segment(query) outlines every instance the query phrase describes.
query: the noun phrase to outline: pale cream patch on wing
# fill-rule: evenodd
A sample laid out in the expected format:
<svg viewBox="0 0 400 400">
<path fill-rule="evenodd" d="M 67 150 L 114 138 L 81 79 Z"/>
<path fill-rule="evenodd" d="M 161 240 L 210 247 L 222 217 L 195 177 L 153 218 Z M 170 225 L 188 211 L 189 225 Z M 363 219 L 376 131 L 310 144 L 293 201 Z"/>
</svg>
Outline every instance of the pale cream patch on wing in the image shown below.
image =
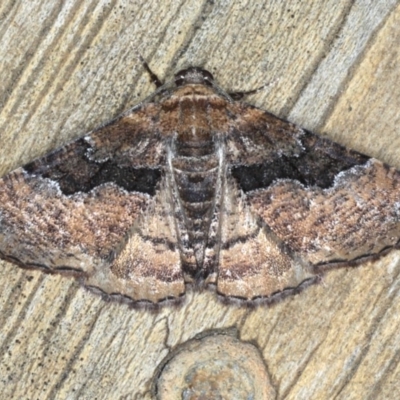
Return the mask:
<svg viewBox="0 0 400 400">
<path fill-rule="evenodd" d="M 135 223 L 122 248 L 118 251 L 115 259 L 111 266 L 98 271 L 84 283 L 87 285 L 97 287 L 109 294 L 119 294 L 130 298 L 135 301 L 149 301 L 155 303 L 168 299 L 181 297 L 186 292 L 182 274 L 180 253 L 178 249 L 175 222 L 169 192 L 163 184 L 162 188 L 150 202 L 147 208 Z"/>
<path fill-rule="evenodd" d="M 0 251 L 5 258 L 28 267 L 48 269 L 52 271 L 73 269 L 77 274 L 91 275 L 94 270 L 106 264 L 105 260 L 124 238 L 148 200 L 147 196 L 136 193 L 129 193 L 112 184 L 107 184 L 100 186 L 88 193 L 81 192 L 68 196 L 62 194 L 57 183 L 51 180 L 28 175 L 20 168 L 0 180 Z"/>
<path fill-rule="evenodd" d="M 398 243 L 400 234 L 400 173 L 393 168 L 386 167 L 379 161 L 372 159 L 364 166 L 359 166 L 338 175 L 334 187 L 323 190 L 317 187 L 306 188 L 296 181 L 282 180 L 266 189 L 258 190 L 248 194 L 248 199 L 254 212 L 261 216 L 274 232 L 278 236 L 294 250 L 300 253 L 303 258 L 314 264 L 351 260 L 364 256 L 377 254 L 387 248 L 394 246 Z"/>
<path fill-rule="evenodd" d="M 219 257 L 219 272 L 217 284 L 217 292 L 223 295 L 242 298 L 248 300 L 261 297 L 267 297 L 284 289 L 297 287 L 306 280 L 314 276 L 309 266 L 296 255 L 284 250 L 283 244 L 273 233 L 268 231 L 268 226 L 261 227 L 257 218 L 233 184 L 231 183 L 226 186 L 223 206 L 221 212 L 221 247 Z"/>
</svg>

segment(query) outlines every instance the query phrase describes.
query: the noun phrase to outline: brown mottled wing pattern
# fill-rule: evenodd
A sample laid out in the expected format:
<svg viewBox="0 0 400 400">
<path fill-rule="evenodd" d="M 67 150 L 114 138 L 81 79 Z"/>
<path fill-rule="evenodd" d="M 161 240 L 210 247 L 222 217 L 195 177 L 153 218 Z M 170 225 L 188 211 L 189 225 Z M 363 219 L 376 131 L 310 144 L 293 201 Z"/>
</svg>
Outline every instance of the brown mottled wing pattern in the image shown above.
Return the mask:
<svg viewBox="0 0 400 400">
<path fill-rule="evenodd" d="M 266 112 L 239 102 L 235 102 L 213 83 L 211 73 L 194 67 L 178 72 L 173 85 L 162 86 L 153 96 L 153 102 L 141 106 L 88 135 L 47 156 L 14 171 L 0 180 L 0 256 L 26 267 L 41 268 L 51 272 L 69 272 L 80 277 L 85 285 L 112 297 L 150 304 L 179 299 L 185 292 L 185 284 L 216 286 L 220 295 L 247 301 L 273 298 L 276 293 L 288 293 L 315 280 L 319 271 L 334 266 L 351 264 L 361 259 L 381 255 L 388 249 L 400 246 L 400 173 L 380 162 L 301 129 Z"/>
<path fill-rule="evenodd" d="M 246 299 L 254 299 L 271 295 L 284 289 L 296 287 L 320 270 L 333 266 L 351 264 L 358 260 L 379 255 L 388 249 L 400 245 L 400 172 L 376 160 L 368 157 L 301 129 L 268 113 L 240 103 L 234 103 L 231 112 L 237 117 L 226 138 L 228 174 L 224 207 L 222 213 L 222 240 L 221 244 L 218 289 L 221 294 Z"/>
<path fill-rule="evenodd" d="M 185 292 L 172 215 L 163 167 L 165 156 L 164 142 L 160 138 L 155 120 L 160 111 L 156 104 L 147 104 L 49 155 L 14 171 L 0 180 L 0 256 L 26 267 L 41 268 L 50 272 L 68 272 L 81 277 L 85 284 L 111 296 L 125 297 L 131 300 L 156 303 L 168 299 L 178 298 Z"/>
</svg>

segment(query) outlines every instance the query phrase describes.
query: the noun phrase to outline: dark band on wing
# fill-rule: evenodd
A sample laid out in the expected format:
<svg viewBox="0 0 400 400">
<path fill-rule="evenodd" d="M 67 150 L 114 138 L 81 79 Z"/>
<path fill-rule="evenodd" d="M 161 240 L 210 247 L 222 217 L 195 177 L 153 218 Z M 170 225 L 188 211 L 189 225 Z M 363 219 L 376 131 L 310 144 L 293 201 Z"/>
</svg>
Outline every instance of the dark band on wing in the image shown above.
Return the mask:
<svg viewBox="0 0 400 400">
<path fill-rule="evenodd" d="M 317 186 L 323 189 L 327 189 L 334 184 L 334 180 L 338 173 L 349 169 L 357 165 L 363 165 L 371 158 L 362 154 L 344 147 L 327 139 L 322 138 L 307 131 L 301 138 L 302 145 L 304 149 L 298 156 L 291 157 L 283 155 L 272 160 L 260 164 L 237 166 L 232 167 L 231 173 L 238 183 L 241 189 L 245 192 L 268 187 L 278 179 L 286 179 L 295 180 L 306 186 Z"/>
<path fill-rule="evenodd" d="M 121 166 L 115 160 L 111 159 L 101 162 L 97 162 L 89 159 L 87 155 L 90 149 L 90 145 L 83 139 L 79 139 L 78 141 L 43 158 L 34 161 L 24 166 L 25 171 L 31 174 L 56 181 L 59 185 L 62 192 L 66 195 L 71 195 L 78 192 L 89 192 L 96 187 L 105 183 L 111 182 L 130 192 L 139 192 L 154 195 L 162 174 L 160 168 L 135 168 L 131 166 Z"/>
</svg>

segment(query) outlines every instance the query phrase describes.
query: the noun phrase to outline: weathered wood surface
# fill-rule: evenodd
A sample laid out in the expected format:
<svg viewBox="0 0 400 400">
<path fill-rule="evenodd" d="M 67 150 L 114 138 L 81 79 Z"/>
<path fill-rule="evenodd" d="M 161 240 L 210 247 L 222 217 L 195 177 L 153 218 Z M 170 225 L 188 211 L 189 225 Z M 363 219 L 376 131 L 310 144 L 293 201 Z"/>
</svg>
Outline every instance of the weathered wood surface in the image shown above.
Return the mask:
<svg viewBox="0 0 400 400">
<path fill-rule="evenodd" d="M 0 47 L 1 61 L 0 102 L 0 174 L 4 173 L 81 135 L 137 103 L 154 90 L 136 56 L 138 50 L 161 78 L 170 77 L 177 69 L 190 65 L 201 65 L 212 71 L 221 86 L 231 91 L 251 89 L 271 81 L 270 86 L 247 101 L 400 168 L 400 3 L 394 0 L 376 1 L 277 2 L 225 1 L 146 2 L 104 1 L 42 1 L 18 2 L 6 0 L 0 3 Z M 276 305 L 249 310 L 222 305 L 212 293 L 189 294 L 183 308 L 163 308 L 159 313 L 131 310 L 123 305 L 108 303 L 82 289 L 74 280 L 20 269 L 3 261 L 0 271 L 0 391 L 2 398 L 57 399 L 150 399 L 150 388 L 155 369 L 174 347 L 206 330 L 237 327 L 239 339 L 256 344 L 263 356 L 279 399 L 378 399 L 400 398 L 400 277 L 400 252 L 394 252 L 380 261 L 327 274 L 322 283 Z"/>
</svg>

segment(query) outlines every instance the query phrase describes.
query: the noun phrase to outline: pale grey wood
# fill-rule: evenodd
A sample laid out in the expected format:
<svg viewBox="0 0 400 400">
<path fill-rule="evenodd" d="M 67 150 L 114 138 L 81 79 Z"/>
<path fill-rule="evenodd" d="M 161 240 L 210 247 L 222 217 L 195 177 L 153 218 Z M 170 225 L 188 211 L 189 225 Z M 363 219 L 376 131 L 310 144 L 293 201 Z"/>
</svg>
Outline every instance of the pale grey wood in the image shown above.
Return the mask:
<svg viewBox="0 0 400 400">
<path fill-rule="evenodd" d="M 361 1 L 289 2 L 218 1 L 214 3 L 191 1 L 180 2 L 68 1 L 50 2 L 35 0 L 28 2 L 1 2 L 0 51 L 2 55 L 0 90 L 0 127 L 1 131 L 0 172 L 4 173 L 75 138 L 114 117 L 146 97 L 153 89 L 137 58 L 137 52 L 141 53 L 161 78 L 169 78 L 177 69 L 190 65 L 202 65 L 212 71 L 221 85 L 231 91 L 251 89 L 270 82 L 267 89 L 247 99 L 252 103 L 295 121 L 399 167 L 400 153 L 399 110 L 399 65 L 400 6 L 396 1 L 366 2 Z M 296 399 L 322 399 L 399 398 L 400 301 L 399 296 L 399 251 L 378 262 L 327 274 L 322 283 L 274 306 L 249 310 L 223 305 L 210 293 L 190 294 L 181 309 L 167 308 L 156 314 L 107 303 L 84 290 L 73 280 L 20 269 L 4 262 L 0 269 L 0 393 L 7 398 L 70 399 L 135 399 L 150 398 L 150 386 L 155 369 L 174 347 L 206 330 L 237 326 L 240 339 L 257 344 L 263 355 L 279 398 Z"/>
</svg>

